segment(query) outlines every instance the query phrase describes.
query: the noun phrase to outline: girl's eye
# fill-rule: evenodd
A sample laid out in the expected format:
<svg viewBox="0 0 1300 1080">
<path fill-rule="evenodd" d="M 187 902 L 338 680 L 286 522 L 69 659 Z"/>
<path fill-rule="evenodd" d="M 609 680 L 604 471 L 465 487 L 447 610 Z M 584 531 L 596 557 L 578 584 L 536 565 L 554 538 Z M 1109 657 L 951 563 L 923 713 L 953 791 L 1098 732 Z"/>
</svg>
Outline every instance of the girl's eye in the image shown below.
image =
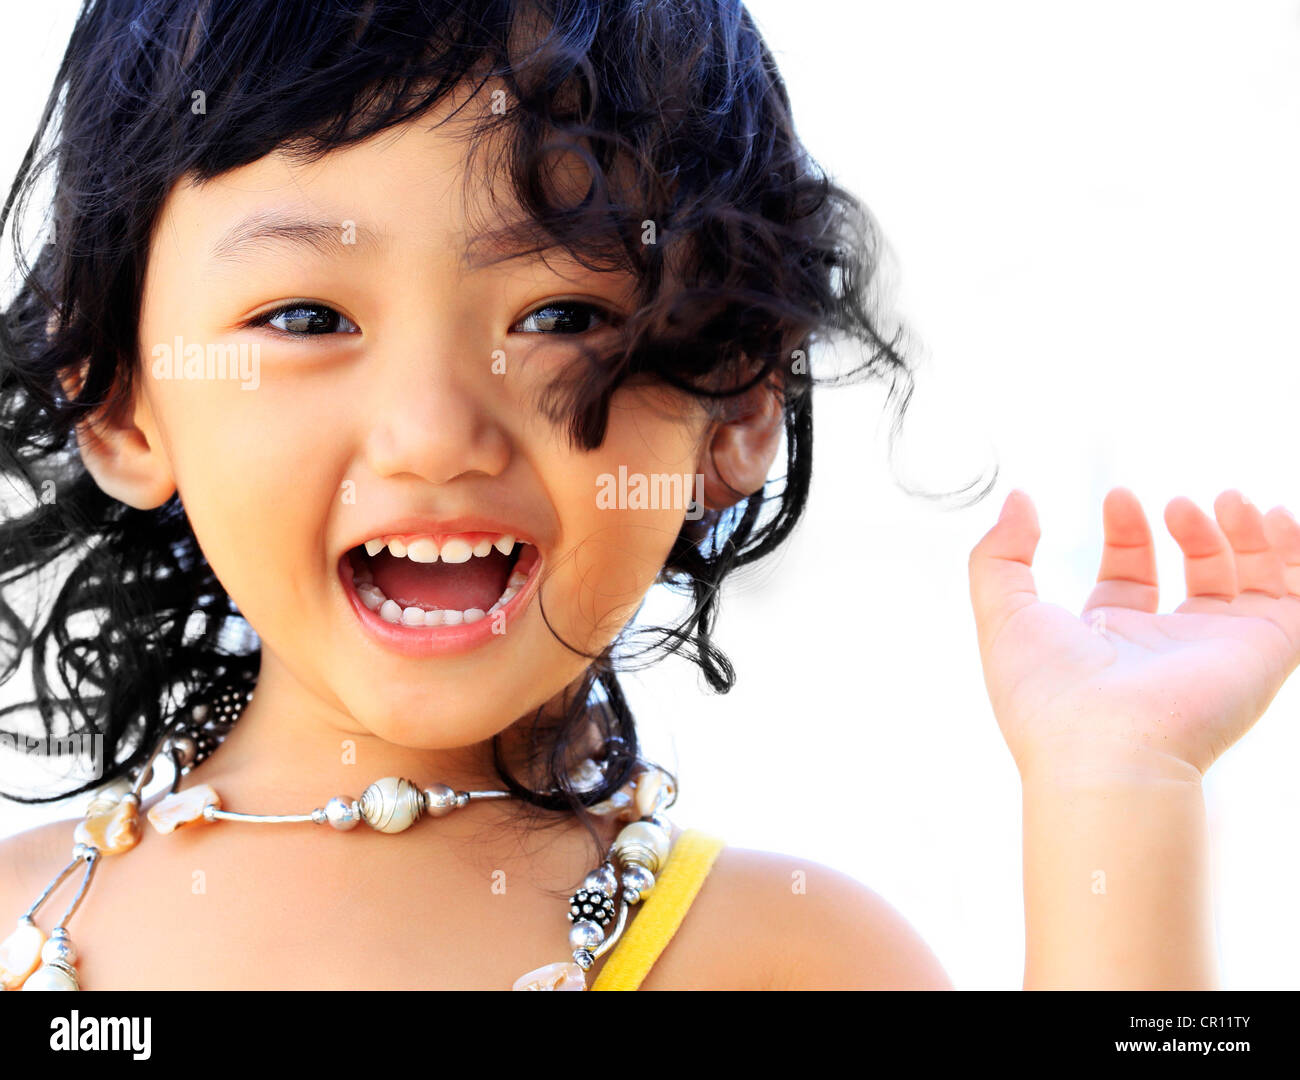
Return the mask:
<svg viewBox="0 0 1300 1080">
<path fill-rule="evenodd" d="M 611 321 L 609 314 L 603 309 L 595 305 L 573 301 L 556 301 L 547 303 L 531 312 L 511 328 L 511 332 L 558 334 L 581 334 Z"/>
<path fill-rule="evenodd" d="M 327 305 L 309 302 L 293 302 L 259 316 L 250 322 L 249 326 L 267 326 L 293 336 L 319 336 L 336 333 L 356 333 L 360 331 L 351 320 Z M 511 328 L 511 332 L 554 334 L 579 334 L 587 332 L 611 321 L 609 314 L 597 305 L 575 301 L 548 302 L 531 312 Z"/>
<path fill-rule="evenodd" d="M 322 304 L 309 302 L 294 302 L 257 317 L 248 325 L 253 326 L 269 326 L 284 333 L 296 336 L 317 336 L 335 333 L 356 333 L 360 331 L 355 324 L 334 309 Z"/>
</svg>

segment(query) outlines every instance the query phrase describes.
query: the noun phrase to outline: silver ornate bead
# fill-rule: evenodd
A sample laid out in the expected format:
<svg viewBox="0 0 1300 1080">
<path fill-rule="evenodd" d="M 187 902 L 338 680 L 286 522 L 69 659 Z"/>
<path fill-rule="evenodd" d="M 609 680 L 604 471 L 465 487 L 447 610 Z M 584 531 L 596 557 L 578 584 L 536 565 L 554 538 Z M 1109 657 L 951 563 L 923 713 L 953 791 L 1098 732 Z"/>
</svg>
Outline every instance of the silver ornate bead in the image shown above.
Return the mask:
<svg viewBox="0 0 1300 1080">
<path fill-rule="evenodd" d="M 439 817 L 447 814 L 458 807 L 457 792 L 451 787 L 445 784 L 434 784 L 424 790 L 422 794 L 426 812 L 432 816 Z"/>
<path fill-rule="evenodd" d="M 424 797 L 420 789 L 408 779 L 387 776 L 371 784 L 363 793 L 359 801 L 360 815 L 370 826 L 380 832 L 393 833 L 403 831 L 416 821 L 424 811 Z"/>
<path fill-rule="evenodd" d="M 335 829 L 341 831 L 347 831 L 355 827 L 360 823 L 361 817 L 356 803 L 345 798 L 336 796 L 328 801 L 323 811 L 325 821 Z"/>
<path fill-rule="evenodd" d="M 605 935 L 603 928 L 596 923 L 585 919 L 572 922 L 568 938 L 571 949 L 593 950 L 604 941 Z"/>
<path fill-rule="evenodd" d="M 624 891 L 624 896 L 629 904 L 634 904 L 650 894 L 654 887 L 656 879 L 653 874 L 643 866 L 634 864 L 627 867 L 621 874 L 620 881 Z"/>
</svg>

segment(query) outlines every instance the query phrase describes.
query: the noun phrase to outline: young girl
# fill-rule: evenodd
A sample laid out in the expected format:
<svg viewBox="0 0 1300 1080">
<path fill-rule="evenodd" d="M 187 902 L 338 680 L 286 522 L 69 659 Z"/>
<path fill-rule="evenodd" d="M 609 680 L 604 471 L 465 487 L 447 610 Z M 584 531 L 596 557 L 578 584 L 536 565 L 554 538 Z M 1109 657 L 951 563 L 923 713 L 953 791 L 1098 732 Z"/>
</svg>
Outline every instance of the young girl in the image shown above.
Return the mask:
<svg viewBox="0 0 1300 1080">
<path fill-rule="evenodd" d="M 906 403 L 907 366 L 876 328 L 867 300 L 877 244 L 868 213 L 823 176 L 796 138 L 782 81 L 748 14 L 737 3 L 208 3 L 86 3 L 41 125 L 3 212 L 15 238 L 40 180 L 52 177 L 53 211 L 2 323 L 0 386 L 6 476 L 25 496 L 0 529 L 6 681 L 29 660 L 36 700 L 6 711 L 10 736 L 94 735 L 83 781 L 56 792 L 9 792 L 28 803 L 93 792 L 86 817 L 33 830 L 0 844 L 0 910 L 18 920 L 0 950 L 6 988 L 944 988 L 950 981 L 919 935 L 871 890 L 824 867 L 748 850 L 672 820 L 675 778 L 642 757 L 616 672 L 641 657 L 683 651 L 721 692 L 734 677 L 711 632 L 725 575 L 776 550 L 801 517 L 810 477 L 812 346 L 833 335 L 863 345 L 867 360 L 848 375 L 887 377 Z M 1300 526 L 1225 492 L 1210 518 L 1185 498 L 1169 503 L 1165 522 L 1186 553 L 1188 601 L 1158 617 L 1152 537 L 1134 496 L 1118 488 L 1105 499 L 1102 571 L 1082 618 L 1037 600 L 1030 567 L 1039 532 L 1030 500 L 1016 491 L 970 557 L 971 589 L 989 695 L 1024 782 L 1028 987 L 1204 987 L 1215 983 L 1201 775 L 1262 712 L 1300 658 Z M 630 621 L 656 582 L 689 598 L 682 624 L 645 631 Z"/>
</svg>

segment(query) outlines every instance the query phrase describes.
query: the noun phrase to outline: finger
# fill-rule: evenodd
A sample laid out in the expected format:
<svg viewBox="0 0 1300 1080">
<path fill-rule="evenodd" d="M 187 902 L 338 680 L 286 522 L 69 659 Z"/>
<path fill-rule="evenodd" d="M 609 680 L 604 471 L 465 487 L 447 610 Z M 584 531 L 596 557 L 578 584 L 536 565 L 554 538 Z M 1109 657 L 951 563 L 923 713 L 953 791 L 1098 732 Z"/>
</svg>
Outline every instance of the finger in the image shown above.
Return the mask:
<svg viewBox="0 0 1300 1080">
<path fill-rule="evenodd" d="M 1262 513 L 1238 491 L 1231 489 L 1220 494 L 1215 501 L 1215 510 L 1219 523 L 1233 550 L 1240 593 L 1258 592 L 1277 599 L 1287 592 L 1282 560 L 1265 535 Z"/>
<path fill-rule="evenodd" d="M 972 549 L 969 562 L 971 597 L 982 655 L 1000 631 L 1015 612 L 1038 601 L 1031 567 L 1034 552 L 1041 534 L 1034 505 L 1026 493 L 1016 488 L 1008 494 L 997 522 Z"/>
<path fill-rule="evenodd" d="M 1084 613 L 1101 606 L 1124 607 L 1152 613 L 1157 610 L 1159 598 L 1155 551 L 1151 532 L 1140 503 L 1132 491 L 1122 486 L 1109 491 L 1103 502 L 1104 542 L 1097 583 L 1083 608 Z"/>
<path fill-rule="evenodd" d="M 1207 601 L 1230 602 L 1239 594 L 1235 556 L 1228 540 L 1216 522 L 1189 498 L 1179 495 L 1165 507 L 1165 523 L 1184 555 L 1184 572 L 1188 601 Z"/>
<path fill-rule="evenodd" d="M 1264 529 L 1269 542 L 1282 560 L 1284 577 L 1288 593 L 1300 597 L 1300 523 L 1285 507 L 1277 506 L 1264 515 Z"/>
</svg>

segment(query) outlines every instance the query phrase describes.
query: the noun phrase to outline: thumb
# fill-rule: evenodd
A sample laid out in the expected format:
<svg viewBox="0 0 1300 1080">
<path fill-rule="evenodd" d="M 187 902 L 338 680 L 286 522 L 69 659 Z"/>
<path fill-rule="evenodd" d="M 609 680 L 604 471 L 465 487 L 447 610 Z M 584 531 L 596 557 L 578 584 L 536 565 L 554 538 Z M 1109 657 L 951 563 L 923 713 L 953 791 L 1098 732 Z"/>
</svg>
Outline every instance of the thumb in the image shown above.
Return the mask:
<svg viewBox="0 0 1300 1080">
<path fill-rule="evenodd" d="M 982 656 L 1009 618 L 1022 608 L 1038 601 L 1031 567 L 1034 552 L 1041 534 L 1035 508 L 1029 496 L 1018 488 L 1008 494 L 997 522 L 971 550 L 969 565 L 971 599 Z"/>
</svg>

